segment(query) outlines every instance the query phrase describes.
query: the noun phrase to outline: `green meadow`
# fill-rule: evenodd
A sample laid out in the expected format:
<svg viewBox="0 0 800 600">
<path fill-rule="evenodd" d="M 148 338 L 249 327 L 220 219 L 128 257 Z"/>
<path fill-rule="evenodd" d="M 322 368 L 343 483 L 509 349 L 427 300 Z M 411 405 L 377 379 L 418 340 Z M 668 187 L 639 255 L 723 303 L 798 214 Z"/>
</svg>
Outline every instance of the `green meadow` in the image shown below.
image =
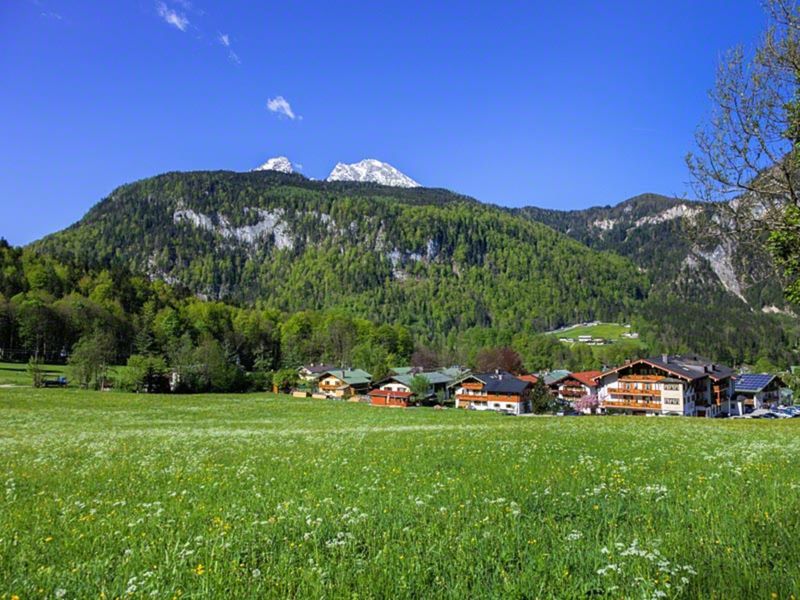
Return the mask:
<svg viewBox="0 0 800 600">
<path fill-rule="evenodd" d="M 0 386 L 31 386 L 32 378 L 28 371 L 26 364 L 14 363 L 0 362 Z M 45 377 L 50 378 L 56 378 L 60 376 L 65 376 L 69 380 L 70 376 L 69 367 L 62 365 L 43 365 L 42 367 Z"/>
<path fill-rule="evenodd" d="M 557 337 L 564 337 L 577 339 L 578 337 L 588 335 L 597 338 L 602 338 L 606 340 L 615 341 L 624 340 L 629 343 L 636 344 L 640 342 L 636 339 L 632 340 L 621 337 L 624 333 L 633 331 L 621 324 L 613 323 L 599 323 L 595 325 L 582 325 L 573 327 L 568 329 L 549 333 Z"/>
<path fill-rule="evenodd" d="M 147 396 L 51 389 L 3 388 L 0 399 L 0 599 L 63 598 L 790 598 L 800 591 L 800 421 L 718 420 L 626 417 L 516 418 L 454 410 L 384 409 L 365 405 L 260 395 L 226 396 Z"/>
</svg>

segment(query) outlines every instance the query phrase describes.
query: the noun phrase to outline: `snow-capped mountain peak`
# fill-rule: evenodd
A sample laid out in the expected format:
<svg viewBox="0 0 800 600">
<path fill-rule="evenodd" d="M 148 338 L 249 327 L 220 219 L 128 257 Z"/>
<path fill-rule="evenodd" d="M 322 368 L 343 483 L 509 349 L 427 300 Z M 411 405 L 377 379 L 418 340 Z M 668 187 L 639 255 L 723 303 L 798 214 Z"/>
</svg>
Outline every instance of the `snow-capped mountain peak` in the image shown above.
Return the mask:
<svg viewBox="0 0 800 600">
<path fill-rule="evenodd" d="M 401 187 L 422 187 L 418 183 L 398 170 L 393 166 L 374 159 L 366 159 L 359 162 L 350 164 L 337 163 L 326 181 L 345 181 L 370 182 L 388 186 Z"/>
<path fill-rule="evenodd" d="M 294 169 L 292 164 L 287 157 L 283 156 L 271 158 L 260 166 L 253 169 L 253 171 L 269 171 L 267 170 L 277 171 L 285 173 L 293 173 Z"/>
</svg>

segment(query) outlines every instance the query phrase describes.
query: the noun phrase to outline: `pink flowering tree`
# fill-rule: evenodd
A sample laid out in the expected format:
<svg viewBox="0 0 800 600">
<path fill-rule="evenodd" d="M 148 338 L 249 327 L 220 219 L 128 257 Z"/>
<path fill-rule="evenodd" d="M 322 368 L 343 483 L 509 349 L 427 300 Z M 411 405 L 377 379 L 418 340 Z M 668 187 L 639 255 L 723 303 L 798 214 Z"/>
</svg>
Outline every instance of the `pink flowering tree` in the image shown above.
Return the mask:
<svg viewBox="0 0 800 600">
<path fill-rule="evenodd" d="M 573 403 L 573 407 L 576 411 L 587 414 L 592 414 L 596 412 L 600 404 L 597 395 L 590 394 L 582 397 Z"/>
</svg>

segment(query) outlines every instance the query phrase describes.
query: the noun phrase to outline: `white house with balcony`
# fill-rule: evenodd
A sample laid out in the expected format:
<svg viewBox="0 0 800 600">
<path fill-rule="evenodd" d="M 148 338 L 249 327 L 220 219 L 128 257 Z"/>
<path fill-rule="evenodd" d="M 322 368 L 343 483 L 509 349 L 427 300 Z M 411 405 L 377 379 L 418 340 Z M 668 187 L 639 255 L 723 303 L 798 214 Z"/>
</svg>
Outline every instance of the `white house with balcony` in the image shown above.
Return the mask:
<svg viewBox="0 0 800 600">
<path fill-rule="evenodd" d="M 633 414 L 661 415 L 712 416 L 729 409 L 733 388 L 732 369 L 696 356 L 663 356 L 629 361 L 619 367 L 607 371 L 597 378 L 600 407 L 605 412 L 623 412 Z"/>
</svg>

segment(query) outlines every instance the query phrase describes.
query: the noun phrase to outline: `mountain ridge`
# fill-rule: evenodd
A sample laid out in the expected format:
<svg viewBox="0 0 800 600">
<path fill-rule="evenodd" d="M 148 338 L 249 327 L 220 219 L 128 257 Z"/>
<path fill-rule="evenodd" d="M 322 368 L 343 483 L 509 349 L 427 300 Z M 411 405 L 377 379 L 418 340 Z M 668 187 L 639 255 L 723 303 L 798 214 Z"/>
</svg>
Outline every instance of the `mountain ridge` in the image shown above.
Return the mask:
<svg viewBox="0 0 800 600">
<path fill-rule="evenodd" d="M 341 309 L 364 319 L 407 326 L 420 338 L 445 346 L 457 336 L 475 336 L 476 344 L 510 344 L 515 336 L 546 331 L 577 322 L 596 320 L 632 321 L 653 351 L 699 351 L 734 363 L 777 352 L 769 343 L 789 348 L 799 322 L 783 301 L 779 285 L 760 276 L 774 267 L 767 256 L 757 256 L 750 265 L 740 261 L 741 249 L 713 236 L 693 241 L 687 234 L 689 222 L 696 230 L 715 215 L 713 206 L 648 193 L 616 205 L 572 211 L 497 207 L 444 189 L 391 187 L 374 183 L 311 180 L 299 174 L 268 170 L 253 172 L 212 171 L 170 172 L 118 187 L 76 223 L 31 245 L 31 250 L 95 269 L 122 267 L 177 286 L 199 297 L 286 311 Z M 736 294 L 720 277 L 719 265 L 726 265 L 736 282 L 747 283 Z M 713 254 L 722 243 L 722 256 Z"/>
<path fill-rule="evenodd" d="M 388 186 L 410 188 L 422 187 L 420 184 L 391 165 L 376 159 L 365 159 L 358 162 L 349 164 L 338 162 L 327 178 L 327 181 L 347 181 L 376 183 Z"/>
<path fill-rule="evenodd" d="M 186 173 L 167 173 L 122 186 L 92 208 L 81 221 L 32 245 L 36 251 L 101 266 L 119 264 L 188 289 L 209 298 L 230 298 L 242 302 L 265 302 L 281 310 L 319 309 L 339 304 L 389 322 L 402 317 L 410 325 L 438 336 L 475 326 L 545 329 L 580 318 L 619 317 L 629 314 L 647 283 L 625 259 L 600 254 L 544 226 L 447 190 L 428 188 L 398 188 L 369 183 L 311 181 L 299 175 L 269 171 L 244 173 L 199 171 Z M 588 283 L 571 292 L 560 284 L 567 273 Z M 519 289 L 530 292 L 520 298 Z"/>
</svg>

